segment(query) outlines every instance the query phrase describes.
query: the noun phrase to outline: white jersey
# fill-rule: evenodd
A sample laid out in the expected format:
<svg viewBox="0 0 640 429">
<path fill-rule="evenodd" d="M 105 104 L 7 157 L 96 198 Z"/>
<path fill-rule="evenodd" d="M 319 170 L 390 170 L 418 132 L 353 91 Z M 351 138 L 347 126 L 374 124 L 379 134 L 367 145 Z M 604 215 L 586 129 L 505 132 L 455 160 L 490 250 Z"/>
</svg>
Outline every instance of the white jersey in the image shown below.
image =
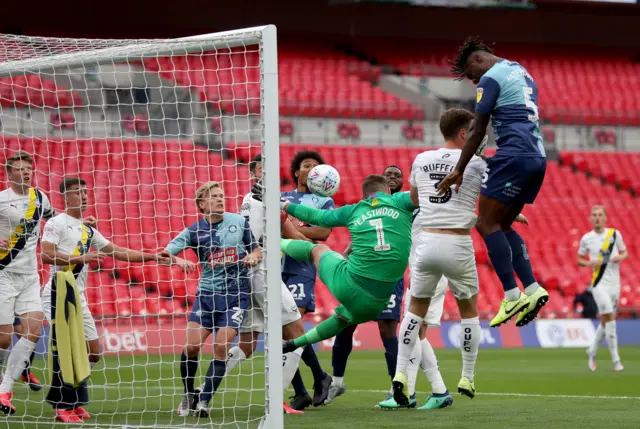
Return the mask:
<svg viewBox="0 0 640 429">
<path fill-rule="evenodd" d="M 61 213 L 50 220 L 46 223 L 42 239 L 45 242 L 55 244 L 60 252 L 69 255 L 80 255 L 88 253 L 91 248 L 99 250 L 111 243 L 94 228 L 84 225 L 81 220 L 71 217 L 65 213 Z M 79 292 L 85 291 L 84 290 L 88 273 L 88 268 L 86 264 L 82 264 L 82 266 L 51 266 L 51 278 L 45 287 L 50 289 L 51 283 L 51 279 L 55 277 L 57 271 L 61 271 L 69 268 L 73 269 L 76 279 L 76 284 Z"/>
<path fill-rule="evenodd" d="M 10 188 L 0 192 L 0 239 L 9 240 L 9 251 L 0 251 L 0 270 L 21 274 L 31 274 L 37 272 L 38 268 L 36 254 L 36 250 L 40 229 L 40 223 L 42 219 L 52 217 L 53 211 L 50 202 L 46 195 L 36 188 L 30 188 L 28 195 L 19 195 Z"/>
<path fill-rule="evenodd" d="M 586 234 L 581 238 L 578 253 L 579 255 L 584 257 L 588 254 L 589 260 L 594 261 L 600 260 L 604 263 L 597 267 L 593 267 L 593 274 L 591 284 L 592 287 L 604 286 L 616 289 L 620 289 L 620 263 L 610 262 L 611 258 L 626 250 L 622 235 L 619 231 L 613 228 L 606 228 L 602 233 L 598 233 L 592 230 Z"/>
<path fill-rule="evenodd" d="M 249 220 L 250 228 L 256 240 L 260 243 L 264 233 L 264 211 L 262 202 L 256 200 L 252 197 L 252 193 L 250 192 L 245 195 L 242 202 L 240 214 Z"/>
<path fill-rule="evenodd" d="M 426 151 L 417 156 L 412 167 L 410 179 L 410 184 L 418 189 L 420 210 L 419 223 L 420 228 L 457 229 L 466 229 L 474 227 L 477 219 L 475 211 L 484 172 L 486 168 L 486 161 L 474 155 L 464 172 L 463 181 L 458 194 L 454 191 L 453 187 L 442 196 L 438 196 L 436 186 L 449 173 L 453 171 L 460 157 L 462 151 L 458 149 L 447 149 L 443 148 L 433 151 Z"/>
</svg>

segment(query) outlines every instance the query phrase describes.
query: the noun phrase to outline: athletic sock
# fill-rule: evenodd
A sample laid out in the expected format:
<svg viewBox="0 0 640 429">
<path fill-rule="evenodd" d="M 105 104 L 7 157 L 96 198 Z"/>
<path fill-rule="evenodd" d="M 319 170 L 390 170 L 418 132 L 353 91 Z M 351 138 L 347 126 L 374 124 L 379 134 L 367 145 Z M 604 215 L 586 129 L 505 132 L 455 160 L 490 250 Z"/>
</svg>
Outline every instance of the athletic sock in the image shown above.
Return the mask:
<svg viewBox="0 0 640 429">
<path fill-rule="evenodd" d="M 293 386 L 294 390 L 295 396 L 303 396 L 308 395 L 308 392 L 305 386 L 300 373 L 299 369 L 297 369 L 291 381 L 291 385 Z"/>
<path fill-rule="evenodd" d="M 0 373 L 4 373 L 3 372 L 5 368 L 5 363 L 9 356 L 10 355 L 10 351 L 5 349 L 1 349 L 0 347 Z"/>
<path fill-rule="evenodd" d="M 14 381 L 18 379 L 27 365 L 31 353 L 35 350 L 36 344 L 23 337 L 16 344 L 11 351 L 7 360 L 7 367 L 1 384 L 0 385 L 0 393 L 7 393 L 12 391 Z"/>
<path fill-rule="evenodd" d="M 385 358 L 388 370 L 389 377 L 390 376 L 392 380 L 395 374 L 395 370 L 397 365 L 398 347 L 398 338 L 395 336 L 391 338 L 386 338 L 382 340 L 385 350 Z"/>
<path fill-rule="evenodd" d="M 181 377 L 183 382 L 184 388 L 184 393 L 189 393 L 194 392 L 194 382 L 198 367 L 198 357 L 194 358 L 188 358 L 184 352 L 183 352 L 181 356 L 180 369 Z"/>
<path fill-rule="evenodd" d="M 344 377 L 342 376 L 333 376 L 332 379 L 332 385 L 339 386 L 343 386 L 344 384 Z"/>
<path fill-rule="evenodd" d="M 415 387 L 417 379 L 418 368 L 420 367 L 422 356 L 422 348 L 420 342 L 415 344 L 415 345 L 412 353 L 410 357 L 408 366 L 407 368 L 408 388 L 410 396 L 415 395 Z"/>
<path fill-rule="evenodd" d="M 525 292 L 528 296 L 534 293 L 539 286 L 534 276 L 526 245 L 519 233 L 514 230 L 512 230 L 505 234 L 512 253 L 512 264 L 515 272 L 523 285 L 526 285 Z"/>
<path fill-rule="evenodd" d="M 484 238 L 485 243 L 487 247 L 489 256 L 495 270 L 502 284 L 506 299 L 512 301 L 517 300 L 520 296 L 514 274 L 514 269 L 512 263 L 512 255 L 508 240 L 501 229 L 490 234 Z M 515 299 L 509 299 L 515 297 Z"/>
<path fill-rule="evenodd" d="M 207 372 L 205 379 L 205 384 L 203 392 L 200 395 L 200 401 L 208 404 L 220 385 L 226 371 L 226 363 L 224 360 L 220 360 L 214 359 L 211 363 Z"/>
<path fill-rule="evenodd" d="M 226 364 L 226 369 L 227 373 L 231 373 L 236 366 L 240 363 L 246 359 L 246 355 L 242 349 L 237 346 L 233 346 L 229 351 L 229 352 Z"/>
<path fill-rule="evenodd" d="M 352 350 L 353 344 L 353 335 L 358 325 L 349 325 L 336 336 L 332 350 L 332 365 L 334 382 L 336 378 L 343 378 L 345 374 L 348 358 Z"/>
<path fill-rule="evenodd" d="M 285 253 L 295 259 L 301 261 L 309 261 L 311 257 L 311 253 L 312 249 L 317 245 L 310 242 L 300 240 L 286 239 L 281 239 L 281 251 Z"/>
<path fill-rule="evenodd" d="M 349 325 L 347 322 L 339 318 L 335 314 L 332 317 L 322 322 L 302 336 L 295 339 L 294 343 L 296 347 L 301 347 L 316 343 L 334 337 Z"/>
<path fill-rule="evenodd" d="M 90 366 L 90 370 L 93 371 L 98 362 L 91 362 L 90 360 L 89 364 Z"/>
<path fill-rule="evenodd" d="M 588 349 L 588 354 L 594 357 L 596 356 L 598 348 L 605 336 L 605 330 L 604 326 L 600 323 L 597 328 L 595 334 L 594 340 L 592 344 Z"/>
<path fill-rule="evenodd" d="M 420 328 L 424 320 L 424 319 L 410 312 L 407 312 L 402 321 L 399 332 L 400 343 L 399 343 L 397 363 L 396 373 L 401 372 L 407 375 L 407 367 L 414 347 L 417 342 Z"/>
<path fill-rule="evenodd" d="M 26 368 L 23 370 L 22 375 L 25 379 L 28 379 L 30 373 L 30 369 L 34 359 L 35 355 L 35 349 L 31 354 L 29 360 L 29 362 Z"/>
<path fill-rule="evenodd" d="M 472 382 L 474 378 L 475 368 L 481 336 L 481 330 L 478 317 L 463 319 L 461 321 L 460 343 L 463 365 L 462 376 L 467 378 Z"/>
<path fill-rule="evenodd" d="M 290 384 L 298 368 L 303 349 L 299 348 L 293 352 L 284 354 L 283 357 L 283 388 L 286 390 Z"/>
<path fill-rule="evenodd" d="M 312 346 L 307 346 L 309 347 L 305 347 L 301 355 L 302 359 L 307 366 L 311 369 L 313 376 L 315 384 L 320 383 L 325 377 L 325 373 L 320 365 L 315 351 Z"/>
<path fill-rule="evenodd" d="M 608 346 L 611 356 L 613 364 L 620 361 L 618 350 L 618 345 L 616 327 L 616 321 L 614 320 L 606 323 L 604 327 Z"/>
<path fill-rule="evenodd" d="M 419 344 L 422 350 L 422 354 L 421 363 L 423 371 L 432 388 L 432 393 L 437 394 L 443 394 L 448 391 L 439 370 L 438 363 L 434 350 L 427 339 L 425 337 Z"/>
</svg>

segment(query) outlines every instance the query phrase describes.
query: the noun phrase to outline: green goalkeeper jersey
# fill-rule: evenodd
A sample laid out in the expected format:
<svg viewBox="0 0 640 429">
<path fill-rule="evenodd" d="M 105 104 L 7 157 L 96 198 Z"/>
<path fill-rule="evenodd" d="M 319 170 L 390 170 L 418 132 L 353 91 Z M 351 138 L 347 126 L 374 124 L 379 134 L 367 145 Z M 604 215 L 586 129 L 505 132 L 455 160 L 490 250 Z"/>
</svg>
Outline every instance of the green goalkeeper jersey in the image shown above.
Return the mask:
<svg viewBox="0 0 640 429">
<path fill-rule="evenodd" d="M 412 203 L 409 193 L 400 192 L 393 195 L 380 193 L 352 205 L 347 205 L 334 210 L 322 210 L 291 203 L 286 208 L 287 212 L 298 219 L 311 224 L 324 227 L 346 226 L 350 233 L 352 241 L 352 252 L 349 257 L 348 271 L 363 277 L 383 282 L 397 282 L 405 273 L 411 246 L 411 235 L 412 213 L 417 207 Z"/>
</svg>

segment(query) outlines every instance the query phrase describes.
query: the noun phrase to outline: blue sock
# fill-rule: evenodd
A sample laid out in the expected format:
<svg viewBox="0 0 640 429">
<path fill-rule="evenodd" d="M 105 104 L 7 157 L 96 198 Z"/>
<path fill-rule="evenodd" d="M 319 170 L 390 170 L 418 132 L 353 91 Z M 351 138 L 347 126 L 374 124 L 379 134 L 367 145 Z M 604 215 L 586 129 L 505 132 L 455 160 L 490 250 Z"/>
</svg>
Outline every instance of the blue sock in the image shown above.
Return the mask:
<svg viewBox="0 0 640 429">
<path fill-rule="evenodd" d="M 185 393 L 194 392 L 194 382 L 198 367 L 198 358 L 187 358 L 184 351 L 181 356 L 180 367 L 180 371 Z"/>
<path fill-rule="evenodd" d="M 205 384 L 203 392 L 200 395 L 200 401 L 205 401 L 208 405 L 213 395 L 217 390 L 223 378 L 226 371 L 226 361 L 214 359 L 211 363 L 207 372 L 205 380 Z"/>
<path fill-rule="evenodd" d="M 357 326 L 358 325 L 349 325 L 336 336 L 332 351 L 332 359 L 333 375 L 337 377 L 344 377 L 348 358 L 352 350 L 353 344 L 353 335 Z"/>
<path fill-rule="evenodd" d="M 308 393 L 305 386 L 303 381 L 299 370 L 297 370 L 293 378 L 291 383 L 294 389 L 295 395 L 296 396 L 301 396 L 308 395 Z"/>
<path fill-rule="evenodd" d="M 395 336 L 391 338 L 383 338 L 382 340 L 385 350 L 385 357 L 389 374 L 392 380 L 395 376 L 397 360 L 398 350 L 398 338 Z"/>
<path fill-rule="evenodd" d="M 517 288 L 512 262 L 512 255 L 508 240 L 502 230 L 499 230 L 490 234 L 484 238 L 485 243 L 487 247 L 489 256 L 495 270 L 501 282 L 505 292 Z"/>
<path fill-rule="evenodd" d="M 314 379 L 315 384 L 322 382 L 325 376 L 325 373 L 322 369 L 319 362 L 314 350 L 311 345 L 304 348 L 302 355 L 302 359 L 307 366 L 311 369 Z"/>
<path fill-rule="evenodd" d="M 530 261 L 526 245 L 523 239 L 515 230 L 512 230 L 505 234 L 512 252 L 513 262 L 512 262 L 514 270 L 525 288 L 526 287 L 536 282 Z"/>
</svg>

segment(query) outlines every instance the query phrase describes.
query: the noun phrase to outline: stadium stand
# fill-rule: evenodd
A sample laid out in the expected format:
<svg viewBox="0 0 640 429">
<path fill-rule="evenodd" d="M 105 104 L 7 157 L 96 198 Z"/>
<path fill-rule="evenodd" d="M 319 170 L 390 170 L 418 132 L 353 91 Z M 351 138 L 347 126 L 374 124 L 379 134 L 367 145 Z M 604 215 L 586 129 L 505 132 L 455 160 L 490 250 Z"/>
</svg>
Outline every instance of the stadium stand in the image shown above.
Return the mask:
<svg viewBox="0 0 640 429">
<path fill-rule="evenodd" d="M 59 87 L 51 80 L 43 79 L 37 75 L 23 75 L 10 78 L 0 78 L 0 103 L 5 107 L 24 107 L 29 106 L 38 107 L 53 108 L 79 106 L 84 105 L 81 97 L 71 91 Z"/>
<path fill-rule="evenodd" d="M 636 126 L 640 125 L 640 99 L 636 96 L 640 91 L 640 64 L 622 54 L 597 52 L 595 59 L 593 52 L 569 51 L 550 51 L 548 47 L 512 47 L 508 46 L 499 46 L 501 56 L 518 61 L 535 77 L 537 85 L 541 88 L 540 111 L 543 119 L 552 123 L 575 124 Z M 364 50 L 374 55 L 378 64 L 389 64 L 402 74 L 414 76 L 448 76 L 449 67 L 448 60 L 454 56 L 456 47 L 440 43 L 429 47 L 428 51 L 419 52 L 414 49 L 407 52 L 396 46 L 389 49 L 374 45 Z M 586 88 L 598 88 L 597 94 Z"/>
<path fill-rule="evenodd" d="M 424 115 L 421 108 L 410 103 L 373 85 L 380 73 L 378 69 L 365 62 L 335 51 L 327 47 L 307 47 L 303 49 L 282 48 L 279 54 L 279 90 L 281 115 L 289 116 L 405 119 L 422 119 Z M 258 52 L 219 51 L 210 55 L 184 56 L 146 60 L 143 64 L 147 70 L 157 72 L 164 78 L 183 86 L 196 88 L 199 92 L 201 99 L 210 102 L 224 111 L 232 111 L 238 114 L 257 113 L 260 105 Z"/>
</svg>

